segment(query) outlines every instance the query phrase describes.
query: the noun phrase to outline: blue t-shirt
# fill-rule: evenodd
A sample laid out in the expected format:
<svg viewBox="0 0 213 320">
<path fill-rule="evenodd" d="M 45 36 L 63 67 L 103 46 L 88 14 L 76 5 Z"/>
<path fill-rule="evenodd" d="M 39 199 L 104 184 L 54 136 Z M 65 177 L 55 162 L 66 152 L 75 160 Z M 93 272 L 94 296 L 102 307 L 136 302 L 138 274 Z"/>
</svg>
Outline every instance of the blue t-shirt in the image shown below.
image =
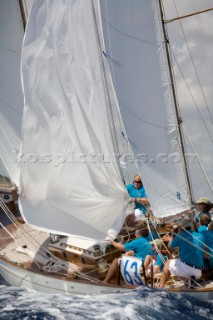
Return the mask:
<svg viewBox="0 0 213 320">
<path fill-rule="evenodd" d="M 160 271 L 162 272 L 164 265 L 167 260 L 167 256 L 163 255 L 165 254 L 159 253 L 157 255 L 156 261 L 154 265 L 160 266 Z"/>
<path fill-rule="evenodd" d="M 156 230 L 154 230 L 150 232 L 152 233 L 147 236 L 147 238 L 150 240 L 148 241 L 152 241 L 159 238 L 158 234 L 157 234 Z"/>
<path fill-rule="evenodd" d="M 192 265 L 196 267 L 201 268 L 203 267 L 203 251 L 198 248 L 204 249 L 203 248 L 204 238 L 202 234 L 194 231 L 192 230 L 188 230 L 190 231 L 183 231 L 179 234 L 177 234 L 175 238 L 170 242 L 170 247 L 174 248 L 178 247 L 179 249 L 179 256 L 181 260 L 187 264 Z M 189 241 L 190 243 L 187 242 Z"/>
<path fill-rule="evenodd" d="M 210 261 L 209 259 L 210 267 L 213 268 L 213 231 L 211 230 L 204 230 L 201 232 L 204 238 L 204 242 L 207 246 L 209 248 L 206 248 L 204 247 L 205 250 L 209 252 L 212 256 L 210 256 Z"/>
<path fill-rule="evenodd" d="M 209 218 L 211 221 L 211 216 L 210 212 L 201 212 L 197 215 L 196 215 L 195 219 L 195 223 L 198 229 L 199 225 L 198 224 L 198 220 L 199 220 L 201 215 L 204 214 L 206 214 Z"/>
<path fill-rule="evenodd" d="M 134 184 L 128 184 L 126 187 L 127 190 L 131 198 L 147 198 L 147 197 L 144 187 L 142 186 L 138 189 L 137 190 L 134 186 Z M 146 206 L 147 205 L 137 203 L 136 201 L 135 204 L 135 209 L 140 209 L 145 214 L 147 209 Z"/>
<path fill-rule="evenodd" d="M 151 245 L 147 237 L 140 237 L 136 239 L 135 239 L 128 243 L 124 245 L 126 251 L 133 250 L 134 252 L 134 256 L 135 256 L 142 259 L 144 261 L 146 256 L 151 254 Z"/>
<path fill-rule="evenodd" d="M 201 226 L 198 228 L 198 232 L 201 232 L 208 229 L 209 228 L 205 225 Z"/>
</svg>

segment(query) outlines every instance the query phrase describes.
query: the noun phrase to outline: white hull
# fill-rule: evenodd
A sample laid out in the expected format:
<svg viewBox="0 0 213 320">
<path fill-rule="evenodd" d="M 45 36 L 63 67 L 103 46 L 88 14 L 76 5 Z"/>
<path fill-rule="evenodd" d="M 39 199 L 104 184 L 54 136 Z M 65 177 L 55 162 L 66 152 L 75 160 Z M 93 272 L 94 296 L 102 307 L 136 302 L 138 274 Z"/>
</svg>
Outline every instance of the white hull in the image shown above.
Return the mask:
<svg viewBox="0 0 213 320">
<path fill-rule="evenodd" d="M 37 273 L 26 270 L 21 269 L 13 265 L 1 260 L 0 263 L 0 275 L 4 278 L 6 282 L 12 286 L 19 287 L 24 287 L 41 292 L 55 294 L 53 293 L 70 294 L 96 294 L 109 293 L 111 292 L 126 291 L 130 289 L 112 287 L 114 286 L 107 286 L 84 283 L 76 281 L 68 281 L 60 279 L 46 275 L 42 275 Z"/>
<path fill-rule="evenodd" d="M 123 288 L 119 288 L 111 286 L 107 286 L 84 283 L 76 281 L 68 281 L 40 274 L 26 270 L 21 269 L 11 264 L 1 260 L 0 263 L 0 275 L 4 278 L 6 282 L 12 286 L 19 287 L 25 287 L 29 289 L 51 294 L 60 293 L 68 295 L 69 294 L 96 294 L 111 293 L 121 291 L 128 291 L 131 289 Z M 182 294 L 186 294 L 202 300 L 213 299 L 213 289 L 208 289 L 201 290 L 195 289 L 197 290 L 171 290 L 172 292 Z"/>
<path fill-rule="evenodd" d="M 196 289 L 186 290 L 188 289 L 182 290 L 168 290 L 168 291 L 177 293 L 182 294 L 186 294 L 191 296 L 197 299 L 206 300 L 212 300 L 213 298 L 213 290 L 211 287 L 208 291 L 208 289 Z"/>
</svg>

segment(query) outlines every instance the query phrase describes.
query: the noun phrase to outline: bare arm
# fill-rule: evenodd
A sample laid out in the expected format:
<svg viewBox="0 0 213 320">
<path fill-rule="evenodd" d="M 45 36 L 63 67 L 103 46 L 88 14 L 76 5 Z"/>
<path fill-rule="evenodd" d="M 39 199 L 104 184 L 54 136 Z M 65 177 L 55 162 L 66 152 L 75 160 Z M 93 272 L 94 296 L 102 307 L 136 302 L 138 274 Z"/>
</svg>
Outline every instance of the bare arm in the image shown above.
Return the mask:
<svg viewBox="0 0 213 320">
<path fill-rule="evenodd" d="M 123 244 L 113 241 L 112 240 L 112 244 L 113 246 L 121 251 L 125 251 L 125 248 Z"/>
<path fill-rule="evenodd" d="M 149 200 L 146 198 L 130 198 L 130 201 L 133 202 L 137 202 L 137 203 L 146 205 L 149 204 Z"/>
<path fill-rule="evenodd" d="M 166 242 L 168 242 L 168 245 L 171 249 L 170 244 L 173 239 L 173 237 L 171 236 L 166 235 L 162 237 L 162 240 Z"/>
</svg>

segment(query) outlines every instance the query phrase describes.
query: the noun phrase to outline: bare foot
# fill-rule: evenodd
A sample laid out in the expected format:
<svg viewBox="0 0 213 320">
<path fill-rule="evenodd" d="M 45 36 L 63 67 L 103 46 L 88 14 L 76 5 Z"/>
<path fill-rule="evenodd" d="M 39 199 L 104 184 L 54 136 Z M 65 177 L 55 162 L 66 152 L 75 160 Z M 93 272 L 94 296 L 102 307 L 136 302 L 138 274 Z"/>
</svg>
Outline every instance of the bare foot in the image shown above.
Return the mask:
<svg viewBox="0 0 213 320">
<path fill-rule="evenodd" d="M 109 284 L 108 281 L 104 280 L 103 279 L 102 283 L 107 284 Z"/>
</svg>

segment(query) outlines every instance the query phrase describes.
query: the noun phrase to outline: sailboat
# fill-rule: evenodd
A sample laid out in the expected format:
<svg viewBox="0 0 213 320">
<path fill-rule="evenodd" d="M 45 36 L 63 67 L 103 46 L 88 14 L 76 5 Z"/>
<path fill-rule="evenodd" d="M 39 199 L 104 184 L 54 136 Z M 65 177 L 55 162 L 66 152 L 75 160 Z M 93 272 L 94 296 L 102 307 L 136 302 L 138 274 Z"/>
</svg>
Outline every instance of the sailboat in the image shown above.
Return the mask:
<svg viewBox="0 0 213 320">
<path fill-rule="evenodd" d="M 4 279 L 13 286 L 23 286 L 45 292 L 66 293 L 100 293 L 131 290 L 136 286 L 119 285 L 115 282 L 111 285 L 104 285 L 101 279 L 111 261 L 120 254 L 109 243 L 116 238 L 127 242 L 135 231 L 125 224 L 125 218 L 131 211 L 128 194 L 125 187 L 132 172 L 137 170 L 143 178 L 143 182 L 150 201 L 154 219 L 165 219 L 186 212 L 192 208 L 192 194 L 185 156 L 180 116 L 176 101 L 168 49 L 165 39 L 167 35 L 163 22 L 163 13 L 160 1 L 124 1 L 100 1 L 96 0 L 60 1 L 36 0 L 33 4 L 28 20 L 22 48 L 21 60 L 24 107 L 22 123 L 21 147 L 18 154 L 12 143 L 9 149 L 3 148 L 2 160 L 18 192 L 18 207 L 23 220 L 12 213 L 1 200 L 1 206 L 10 223 L 1 224 L 0 272 Z M 203 298 L 213 298 L 213 283 L 209 280 L 201 287 L 194 289 L 182 287 L 177 280 L 178 285 L 167 290 Z M 176 161 L 164 161 L 168 155 Z M 131 11 L 133 19 L 126 19 Z M 3 141 L 5 147 L 8 141 Z"/>
</svg>

